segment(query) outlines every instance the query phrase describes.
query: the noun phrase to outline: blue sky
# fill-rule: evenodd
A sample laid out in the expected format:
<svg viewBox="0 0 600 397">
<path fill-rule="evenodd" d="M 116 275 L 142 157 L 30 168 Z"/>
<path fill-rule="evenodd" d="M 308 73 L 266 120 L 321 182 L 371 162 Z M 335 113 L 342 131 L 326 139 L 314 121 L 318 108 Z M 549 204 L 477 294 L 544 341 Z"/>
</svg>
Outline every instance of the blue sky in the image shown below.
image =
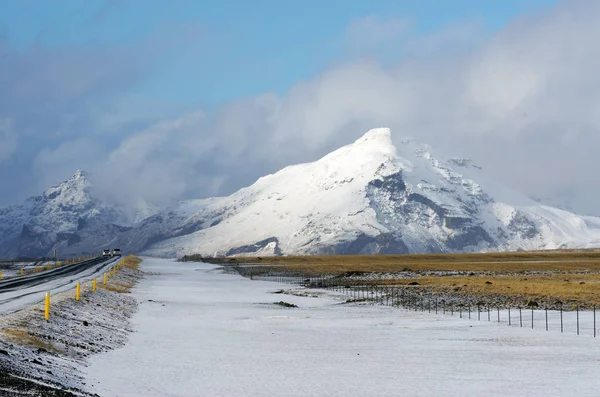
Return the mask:
<svg viewBox="0 0 600 397">
<path fill-rule="evenodd" d="M 600 83 L 598 79 L 600 2 L 593 0 L 432 0 L 226 1 L 160 0 L 0 0 L 0 179 L 4 188 L 0 206 L 17 202 L 69 177 L 78 169 L 88 170 L 100 192 L 120 203 L 163 206 L 182 198 L 229 194 L 261 176 L 297 162 L 312 161 L 363 134 L 368 128 L 388 126 L 399 136 L 409 134 L 450 154 L 474 158 L 488 170 L 490 176 L 524 193 L 561 202 L 575 198 L 574 207 L 582 212 L 599 214 L 600 187 L 589 183 L 600 146 Z M 129 189 L 113 190 L 115 177 Z"/>
<path fill-rule="evenodd" d="M 376 1 L 354 0 L 257 1 L 131 0 L 66 0 L 51 2 L 27 0 L 5 0 L 0 5 L 0 28 L 7 34 L 10 44 L 17 48 L 40 45 L 58 48 L 72 46 L 122 46 L 135 45 L 154 36 L 173 34 L 190 35 L 184 44 L 174 45 L 161 61 L 163 65 L 133 91 L 136 95 L 158 98 L 183 106 L 214 107 L 235 99 L 268 91 L 283 93 L 299 80 L 310 78 L 344 56 L 340 38 L 351 20 L 374 14 L 383 18 L 392 16 L 410 19 L 412 25 L 407 35 L 422 35 L 456 23 L 478 20 L 490 32 L 500 29 L 516 16 L 537 11 L 554 4 L 554 0 L 461 0 L 445 1 L 423 0 L 384 0 Z"/>
</svg>

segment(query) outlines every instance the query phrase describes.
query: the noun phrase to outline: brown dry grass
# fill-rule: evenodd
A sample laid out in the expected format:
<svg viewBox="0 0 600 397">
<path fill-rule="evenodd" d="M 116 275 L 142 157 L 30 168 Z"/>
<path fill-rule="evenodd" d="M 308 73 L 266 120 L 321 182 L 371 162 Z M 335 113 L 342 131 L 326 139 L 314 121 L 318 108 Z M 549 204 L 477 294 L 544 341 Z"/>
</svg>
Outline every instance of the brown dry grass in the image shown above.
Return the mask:
<svg viewBox="0 0 600 397">
<path fill-rule="evenodd" d="M 273 266 L 307 276 L 316 276 L 328 274 L 342 274 L 348 272 L 383 273 L 392 273 L 400 271 L 438 271 L 485 272 L 493 275 L 463 276 L 430 276 L 407 279 L 380 279 L 376 283 L 403 285 L 416 281 L 423 286 L 432 287 L 441 292 L 453 292 L 475 296 L 485 296 L 526 297 L 533 300 L 541 298 L 565 301 L 576 301 L 592 305 L 600 305 L 600 254 L 597 250 L 578 250 L 566 251 L 556 250 L 552 251 L 509 252 L 462 254 L 383 255 L 349 255 L 219 258 L 214 262 L 265 265 L 266 268 Z M 538 272 L 555 273 L 552 275 L 517 275 L 524 272 Z M 576 274 L 587 271 L 597 274 Z M 204 259 L 210 263 L 214 260 Z"/>
<path fill-rule="evenodd" d="M 12 342 L 25 346 L 40 348 L 57 353 L 60 353 L 53 345 L 38 338 L 28 333 L 24 330 L 16 329 L 6 329 L 1 331 L 7 335 L 7 339 Z"/>
<path fill-rule="evenodd" d="M 127 289 L 129 289 L 133 288 L 133 284 L 129 283 L 118 282 L 114 282 L 113 284 L 120 287 Z"/>
<path fill-rule="evenodd" d="M 100 288 L 113 292 L 122 293 L 130 293 L 131 291 L 131 289 L 118 286 L 116 285 L 109 284 L 105 285 L 100 285 Z M 116 283 L 115 283 L 113 284 L 118 284 Z"/>
<path fill-rule="evenodd" d="M 237 257 L 214 261 L 229 263 L 249 263 L 281 266 L 285 266 L 287 270 L 315 275 L 322 274 L 341 273 L 351 271 L 378 272 L 389 273 L 403 270 L 422 271 L 428 270 L 451 271 L 482 271 L 505 272 L 540 271 L 600 271 L 600 252 L 592 251 L 564 252 L 556 251 L 517 252 L 458 254 L 387 255 L 345 255 L 311 256 L 263 257 Z"/>
<path fill-rule="evenodd" d="M 224 263 L 250 263 L 281 267 L 287 271 L 313 276 L 328 274 L 342 274 L 348 272 L 383 273 L 392 273 L 400 271 L 442 271 L 485 272 L 492 275 L 460 276 L 429 276 L 407 279 L 380 279 L 376 283 L 403 285 L 416 281 L 422 286 L 431 287 L 438 291 L 482 297 L 502 296 L 521 299 L 575 301 L 591 305 L 600 305 L 600 251 L 551 251 L 454 254 L 397 255 L 299 256 L 293 257 L 225 258 Z M 555 274 L 549 275 L 528 275 L 518 273 L 538 271 Z M 588 271 L 596 274 L 576 274 Z"/>
<path fill-rule="evenodd" d="M 431 287 L 440 292 L 458 292 L 475 296 L 493 296 L 526 297 L 532 300 L 540 299 L 566 301 L 576 301 L 592 305 L 600 305 L 600 274 L 557 274 L 546 276 L 471 276 L 420 277 L 413 279 L 382 280 L 379 284 L 396 285 L 407 285 L 412 282 L 417 281 L 419 285 Z"/>
<path fill-rule="evenodd" d="M 130 283 L 121 282 L 115 281 L 111 281 L 106 285 L 100 284 L 99 287 L 109 291 L 120 293 L 130 293 L 134 285 Z M 129 255 L 121 260 L 120 265 L 128 269 L 139 270 L 139 264 L 143 260 L 132 255 Z M 111 278 L 108 279 L 111 280 Z"/>
<path fill-rule="evenodd" d="M 130 254 L 130 255 L 126 256 L 122 261 L 123 266 L 130 269 L 137 270 L 139 269 L 139 264 L 143 261 L 140 258 Z"/>
</svg>

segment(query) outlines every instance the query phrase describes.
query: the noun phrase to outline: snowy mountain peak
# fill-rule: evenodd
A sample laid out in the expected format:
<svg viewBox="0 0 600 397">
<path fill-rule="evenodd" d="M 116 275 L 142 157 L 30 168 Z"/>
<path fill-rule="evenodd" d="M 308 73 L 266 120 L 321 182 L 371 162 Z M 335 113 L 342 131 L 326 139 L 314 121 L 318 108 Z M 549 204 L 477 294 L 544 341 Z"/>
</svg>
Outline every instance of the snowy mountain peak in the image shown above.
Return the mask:
<svg viewBox="0 0 600 397">
<path fill-rule="evenodd" d="M 68 179 L 52 187 L 48 190 L 52 189 L 69 187 L 72 188 L 85 189 L 90 186 L 90 182 L 88 176 L 86 172 L 81 170 L 78 170 Z"/>
<path fill-rule="evenodd" d="M 87 179 L 88 175 L 85 171 L 81 170 L 77 170 L 73 176 L 69 179 Z"/>
<path fill-rule="evenodd" d="M 481 168 L 464 158 L 446 158 L 435 154 L 431 147 L 420 143 L 409 137 L 396 137 L 401 143 L 397 148 L 393 143 L 390 128 L 376 128 L 370 130 L 359 139 L 328 154 L 315 162 L 289 166 L 275 173 L 259 179 L 256 183 L 227 197 L 198 201 L 174 211 L 150 218 L 139 227 L 128 241 L 143 241 L 142 249 L 149 254 L 172 256 L 193 253 L 205 255 L 252 255 L 458 252 L 550 248 L 600 244 L 600 219 L 590 219 L 530 205 L 531 201 L 506 189 L 486 176 Z"/>
<path fill-rule="evenodd" d="M 132 226 L 123 224 L 123 212 L 93 197 L 91 184 L 84 171 L 78 171 L 68 180 L 47 190 L 42 196 L 31 198 L 23 205 L 0 210 L 0 257 L 44 255 L 55 247 L 61 252 L 95 252 L 100 248 L 118 246 L 129 251 L 151 255 L 168 256 L 197 253 L 207 256 L 260 255 L 458 252 L 600 246 L 600 218 L 584 217 L 539 204 L 496 183 L 468 158 L 445 158 L 430 147 L 410 138 L 396 137 L 397 147 L 393 144 L 391 129 L 375 127 L 359 138 L 313 162 L 288 166 L 226 197 L 184 201 L 174 208 L 155 214 Z"/>
<path fill-rule="evenodd" d="M 123 216 L 120 210 L 94 197 L 92 191 L 92 184 L 84 171 L 79 170 L 68 179 L 46 190 L 42 195 L 31 197 L 22 204 L 0 210 L 0 257 L 16 257 L 21 256 L 32 257 L 49 255 L 55 247 L 63 254 L 69 253 L 97 252 L 99 244 L 112 239 L 127 228 L 120 226 Z"/>
<path fill-rule="evenodd" d="M 391 136 L 391 130 L 388 128 L 375 128 L 370 130 L 357 140 L 354 143 L 358 145 L 367 143 L 368 144 L 376 143 L 382 145 L 393 146 Z"/>
<path fill-rule="evenodd" d="M 78 170 L 75 174 L 65 181 L 46 190 L 43 195 L 44 200 L 56 203 L 58 205 L 69 207 L 84 207 L 90 204 L 92 200 L 89 190 L 91 185 L 84 171 Z"/>
<path fill-rule="evenodd" d="M 395 157 L 406 167 L 411 168 L 411 159 L 421 157 L 430 160 L 434 160 L 431 146 L 422 143 L 408 135 L 396 136 L 395 142 L 399 142 L 399 147 L 394 144 L 392 138 L 392 131 L 388 128 L 376 128 L 370 130 L 352 144 L 347 146 L 353 147 L 353 155 L 357 154 L 361 151 L 376 153 L 388 157 Z"/>
</svg>

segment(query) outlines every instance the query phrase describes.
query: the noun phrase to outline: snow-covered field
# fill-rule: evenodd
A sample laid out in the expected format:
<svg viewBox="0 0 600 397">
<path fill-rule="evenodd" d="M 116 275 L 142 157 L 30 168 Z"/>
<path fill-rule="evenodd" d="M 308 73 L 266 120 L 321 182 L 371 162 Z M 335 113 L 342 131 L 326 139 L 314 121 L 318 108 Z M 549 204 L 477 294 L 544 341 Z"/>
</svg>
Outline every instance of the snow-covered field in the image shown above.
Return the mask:
<svg viewBox="0 0 600 397">
<path fill-rule="evenodd" d="M 309 290 L 311 296 L 300 296 L 301 288 L 294 294 L 272 294 L 279 289 L 290 289 L 289 285 L 245 279 L 239 276 L 222 274 L 215 266 L 201 263 L 180 263 L 147 257 L 141 267 L 152 273 L 140 282 L 133 293 L 142 304 L 133 319 L 134 332 L 126 347 L 91 357 L 87 373 L 89 390 L 103 396 L 373 396 L 391 395 L 430 396 L 560 396 L 564 395 L 597 396 L 600 376 L 597 351 L 600 339 L 456 318 L 368 304 L 344 304 L 347 297 L 331 292 Z M 281 301 L 296 304 L 299 308 L 288 308 L 272 304 Z"/>
</svg>

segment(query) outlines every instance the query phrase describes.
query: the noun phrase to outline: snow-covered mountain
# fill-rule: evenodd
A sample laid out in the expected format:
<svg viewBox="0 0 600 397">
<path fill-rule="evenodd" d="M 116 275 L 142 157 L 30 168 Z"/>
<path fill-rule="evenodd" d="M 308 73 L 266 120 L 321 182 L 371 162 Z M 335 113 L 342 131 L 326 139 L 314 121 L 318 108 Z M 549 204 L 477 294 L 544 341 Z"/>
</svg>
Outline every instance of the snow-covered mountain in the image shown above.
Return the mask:
<svg viewBox="0 0 600 397">
<path fill-rule="evenodd" d="M 578 248 L 600 247 L 600 218 L 575 215 L 567 211 L 544 205 L 506 188 L 487 177 L 483 169 L 467 159 L 440 157 L 428 146 L 406 139 L 394 146 L 389 128 L 369 130 L 364 136 L 312 163 L 290 166 L 265 177 L 227 197 L 183 201 L 174 207 L 151 216 L 131 226 L 122 223 L 131 216 L 93 197 L 85 174 L 79 171 L 69 180 L 48 190 L 41 196 L 28 199 L 24 204 L 0 210 L 0 257 L 49 255 L 55 247 L 61 254 L 97 252 L 103 248 L 119 247 L 126 251 L 158 256 L 178 256 L 189 254 L 208 256 L 257 255 L 459 252 L 530 249 Z"/>
<path fill-rule="evenodd" d="M 600 218 L 578 216 L 566 211 L 541 205 L 490 180 L 481 168 L 467 159 L 435 157 L 431 148 L 408 138 L 394 147 L 389 128 L 372 129 L 358 140 L 327 155 L 316 162 L 291 166 L 264 177 L 228 197 L 186 201 L 175 208 L 149 218 L 125 234 L 130 247 L 157 256 L 177 256 L 194 253 L 209 256 L 339 253 L 339 254 L 453 252 L 600 246 Z"/>
<path fill-rule="evenodd" d="M 22 204 L 0 209 L 0 258 L 50 256 L 56 247 L 60 256 L 70 254 L 79 254 L 97 252 L 115 240 L 130 227 L 121 225 L 124 216 L 119 210 L 93 197 L 90 191 L 91 185 L 84 171 L 77 171 L 70 179 L 45 191 L 41 196 L 31 197 Z"/>
</svg>

